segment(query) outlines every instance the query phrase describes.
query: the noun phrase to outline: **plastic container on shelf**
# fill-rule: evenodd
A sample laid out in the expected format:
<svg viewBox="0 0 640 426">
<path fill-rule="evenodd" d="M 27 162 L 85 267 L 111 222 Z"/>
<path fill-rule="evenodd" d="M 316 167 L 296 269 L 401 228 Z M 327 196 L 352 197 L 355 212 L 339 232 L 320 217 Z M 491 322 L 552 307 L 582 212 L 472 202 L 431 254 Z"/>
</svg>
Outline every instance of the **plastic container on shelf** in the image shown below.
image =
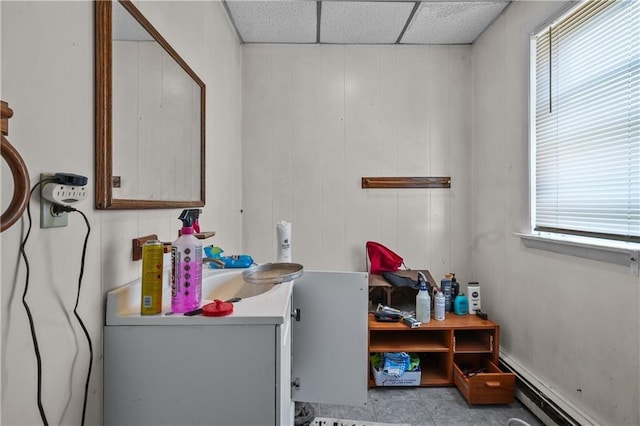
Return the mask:
<svg viewBox="0 0 640 426">
<path fill-rule="evenodd" d="M 455 301 L 454 302 L 454 312 L 455 314 L 460 316 L 464 316 L 468 314 L 468 301 L 467 296 L 463 293 L 465 292 L 460 292 L 456 297 Z"/>
<path fill-rule="evenodd" d="M 425 324 L 430 322 L 431 312 L 431 299 L 428 292 L 427 287 L 426 279 L 422 273 L 418 271 L 418 280 L 420 284 L 420 288 L 416 297 L 416 319 L 422 323 Z"/>
<path fill-rule="evenodd" d="M 478 282 L 469 282 L 467 288 L 468 299 L 469 311 L 468 309 L 469 314 L 474 314 L 481 309 L 480 287 Z"/>
<path fill-rule="evenodd" d="M 440 321 L 444 321 L 445 317 L 445 297 L 441 291 L 440 292 L 439 290 L 434 299 L 435 299 L 434 316 L 435 320 Z"/>
<path fill-rule="evenodd" d="M 444 279 L 441 280 L 441 285 L 440 289 L 445 299 L 445 311 L 450 313 L 451 309 L 451 298 L 452 274 L 446 274 Z"/>
</svg>

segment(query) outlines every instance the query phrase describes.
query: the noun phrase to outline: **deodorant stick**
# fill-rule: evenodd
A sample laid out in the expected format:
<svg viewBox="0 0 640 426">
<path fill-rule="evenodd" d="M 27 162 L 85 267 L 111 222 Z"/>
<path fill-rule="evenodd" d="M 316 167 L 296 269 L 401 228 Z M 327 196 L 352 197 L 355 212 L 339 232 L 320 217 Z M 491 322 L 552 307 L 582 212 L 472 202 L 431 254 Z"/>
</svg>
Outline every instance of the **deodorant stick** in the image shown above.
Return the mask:
<svg viewBox="0 0 640 426">
<path fill-rule="evenodd" d="M 282 221 L 277 224 L 277 262 L 292 262 L 291 247 L 291 223 L 284 221 Z"/>
</svg>

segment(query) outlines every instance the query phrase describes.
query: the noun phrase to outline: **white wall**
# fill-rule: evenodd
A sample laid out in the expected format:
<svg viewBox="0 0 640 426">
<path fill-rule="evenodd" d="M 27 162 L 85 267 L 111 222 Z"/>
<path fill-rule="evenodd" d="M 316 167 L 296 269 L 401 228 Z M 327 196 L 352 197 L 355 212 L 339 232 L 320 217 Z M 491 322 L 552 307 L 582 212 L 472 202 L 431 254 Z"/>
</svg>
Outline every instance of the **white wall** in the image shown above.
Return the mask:
<svg viewBox="0 0 640 426">
<path fill-rule="evenodd" d="M 513 233 L 528 231 L 528 52 L 529 34 L 564 4 L 555 2 L 515 2 L 473 46 L 473 85 L 472 212 L 472 244 L 473 274 L 481 283 L 483 309 L 502 325 L 501 344 L 511 356 L 567 401 L 603 424 L 640 424 L 639 400 L 640 354 L 639 278 L 630 274 L 628 267 L 525 248 Z"/>
<path fill-rule="evenodd" d="M 462 281 L 470 279 L 470 252 L 469 239 L 471 79 L 470 46 L 419 46 L 243 45 L 243 249 L 261 262 L 276 261 L 276 223 L 285 220 L 292 222 L 292 258 L 309 269 L 365 271 L 365 241 L 379 241 L 401 255 L 409 267 L 430 269 L 436 279 L 453 270 Z M 360 189 L 363 176 L 452 176 L 452 189 Z"/>
<path fill-rule="evenodd" d="M 527 45 L 529 32 L 560 5 L 553 2 L 517 2 L 472 46 L 243 46 L 243 57 L 219 3 L 200 2 L 143 2 L 135 2 L 207 84 L 207 203 L 203 216 L 203 229 L 217 231 L 214 241 L 230 254 L 245 251 L 261 262 L 275 260 L 275 223 L 281 219 L 293 222 L 293 258 L 309 269 L 365 270 L 364 242 L 369 239 L 383 242 L 403 256 L 411 267 L 429 267 L 436 278 L 453 269 L 463 283 L 475 278 L 483 287 L 483 308 L 502 325 L 502 343 L 506 350 L 551 387 L 605 424 L 639 424 L 639 281 L 623 267 L 524 248 L 512 233 L 527 228 Z M 91 2 L 0 2 L 2 52 L 0 97 L 14 109 L 9 138 L 24 156 L 34 183 L 40 172 L 67 171 L 88 175 L 93 198 L 93 6 Z M 32 263 L 30 297 L 44 359 L 44 404 L 51 423 L 78 424 L 88 355 L 82 333 L 72 317 L 84 224 L 80 217 L 72 214 L 68 228 L 39 230 L 39 202 L 31 202 L 35 224 L 27 248 Z M 176 237 L 178 211 L 94 211 L 90 200 L 78 206 L 88 215 L 92 228 L 79 311 L 90 329 L 96 353 L 90 395 L 88 424 L 101 423 L 101 333 L 105 292 L 138 277 L 141 264 L 130 261 L 130 238 L 155 232 L 166 241 Z M 21 223 L 2 233 L 1 348 L 2 424 L 38 424 L 39 418 L 35 403 L 35 357 L 21 300 L 26 272 L 18 257 Z M 362 190 L 359 178 L 379 175 L 452 175 L 451 190 Z M 10 196 L 10 177 L 2 166 L 2 202 L 5 207 Z M 242 158 L 240 147 L 240 101 L 243 105 Z"/>
<path fill-rule="evenodd" d="M 66 171 L 89 176 L 90 199 L 77 206 L 87 214 L 92 227 L 79 309 L 93 339 L 94 361 L 89 397 L 87 424 L 102 424 L 102 333 L 104 296 L 107 291 L 139 277 L 141 262 L 131 262 L 131 238 L 156 232 L 165 241 L 175 240 L 180 223 L 177 219 L 180 210 L 118 211 L 97 211 L 93 210 L 94 160 L 94 71 L 93 2 L 28 1 L 1 1 L 2 98 L 13 108 L 9 139 L 23 155 L 34 184 L 41 172 Z M 241 49 L 219 2 L 144 1 L 135 3 L 207 85 L 207 203 L 201 221 L 203 230 L 216 230 L 217 236 L 209 242 L 237 252 L 241 244 L 240 185 L 240 119 Z M 71 214 L 68 228 L 39 229 L 39 202 L 35 196 L 31 203 L 34 225 L 27 246 L 31 267 L 29 300 L 34 316 L 43 359 L 43 402 L 50 424 L 79 424 L 88 353 L 86 341 L 72 313 L 75 299 L 85 225 L 80 215 Z M 22 226 L 19 222 L 2 234 L 1 347 L 2 425 L 29 425 L 41 423 L 36 404 L 36 364 L 25 313 L 21 301 L 25 278 L 25 266 L 18 260 Z M 7 206 L 11 191 L 11 178 L 4 164 L 2 170 L 2 205 Z"/>
</svg>

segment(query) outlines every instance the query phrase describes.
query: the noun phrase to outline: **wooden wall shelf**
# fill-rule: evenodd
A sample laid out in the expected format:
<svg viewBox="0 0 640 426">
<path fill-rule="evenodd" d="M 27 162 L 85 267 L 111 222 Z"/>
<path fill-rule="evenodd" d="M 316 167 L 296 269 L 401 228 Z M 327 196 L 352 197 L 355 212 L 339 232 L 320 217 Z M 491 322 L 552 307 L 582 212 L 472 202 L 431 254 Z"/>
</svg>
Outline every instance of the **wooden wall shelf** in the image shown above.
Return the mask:
<svg viewBox="0 0 640 426">
<path fill-rule="evenodd" d="M 379 189 L 402 188 L 450 188 L 451 182 L 451 177 L 362 177 L 362 188 L 368 189 L 381 188 Z"/>
<path fill-rule="evenodd" d="M 145 242 L 152 240 L 158 240 L 158 236 L 155 234 L 150 234 L 150 235 L 139 237 L 132 239 L 132 261 L 142 260 L 142 248 Z M 195 233 L 193 234 L 196 238 L 201 239 L 206 239 L 215 236 L 215 231 L 207 231 L 205 232 Z M 164 253 L 171 253 L 172 242 L 163 242 L 164 249 Z M 181 235 L 181 230 L 179 230 L 179 235 Z"/>
</svg>

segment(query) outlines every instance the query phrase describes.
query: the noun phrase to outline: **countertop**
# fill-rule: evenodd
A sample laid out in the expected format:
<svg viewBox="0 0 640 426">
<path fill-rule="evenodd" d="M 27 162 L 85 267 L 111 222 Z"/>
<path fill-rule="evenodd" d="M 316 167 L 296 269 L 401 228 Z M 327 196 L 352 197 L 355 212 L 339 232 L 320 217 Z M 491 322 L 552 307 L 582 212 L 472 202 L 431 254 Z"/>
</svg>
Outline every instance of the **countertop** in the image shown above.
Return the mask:
<svg viewBox="0 0 640 426">
<path fill-rule="evenodd" d="M 111 326 L 196 325 L 231 325 L 254 324 L 283 324 L 286 315 L 290 315 L 290 302 L 294 281 L 287 282 L 276 285 L 262 294 L 244 299 L 234 304 L 234 310 L 232 314 L 220 317 L 188 316 L 171 313 L 170 296 L 170 289 L 166 284 L 163 296 L 163 306 L 162 313 L 157 315 L 140 315 L 140 303 L 141 281 L 138 279 L 108 293 L 106 302 L 105 319 L 105 326 Z M 203 295 L 215 293 L 215 284 L 221 280 L 228 280 L 241 275 L 244 269 L 225 269 L 221 270 L 209 269 L 203 269 Z M 202 305 L 209 303 L 213 300 L 203 298 Z M 246 283 L 249 286 L 255 285 Z"/>
</svg>

